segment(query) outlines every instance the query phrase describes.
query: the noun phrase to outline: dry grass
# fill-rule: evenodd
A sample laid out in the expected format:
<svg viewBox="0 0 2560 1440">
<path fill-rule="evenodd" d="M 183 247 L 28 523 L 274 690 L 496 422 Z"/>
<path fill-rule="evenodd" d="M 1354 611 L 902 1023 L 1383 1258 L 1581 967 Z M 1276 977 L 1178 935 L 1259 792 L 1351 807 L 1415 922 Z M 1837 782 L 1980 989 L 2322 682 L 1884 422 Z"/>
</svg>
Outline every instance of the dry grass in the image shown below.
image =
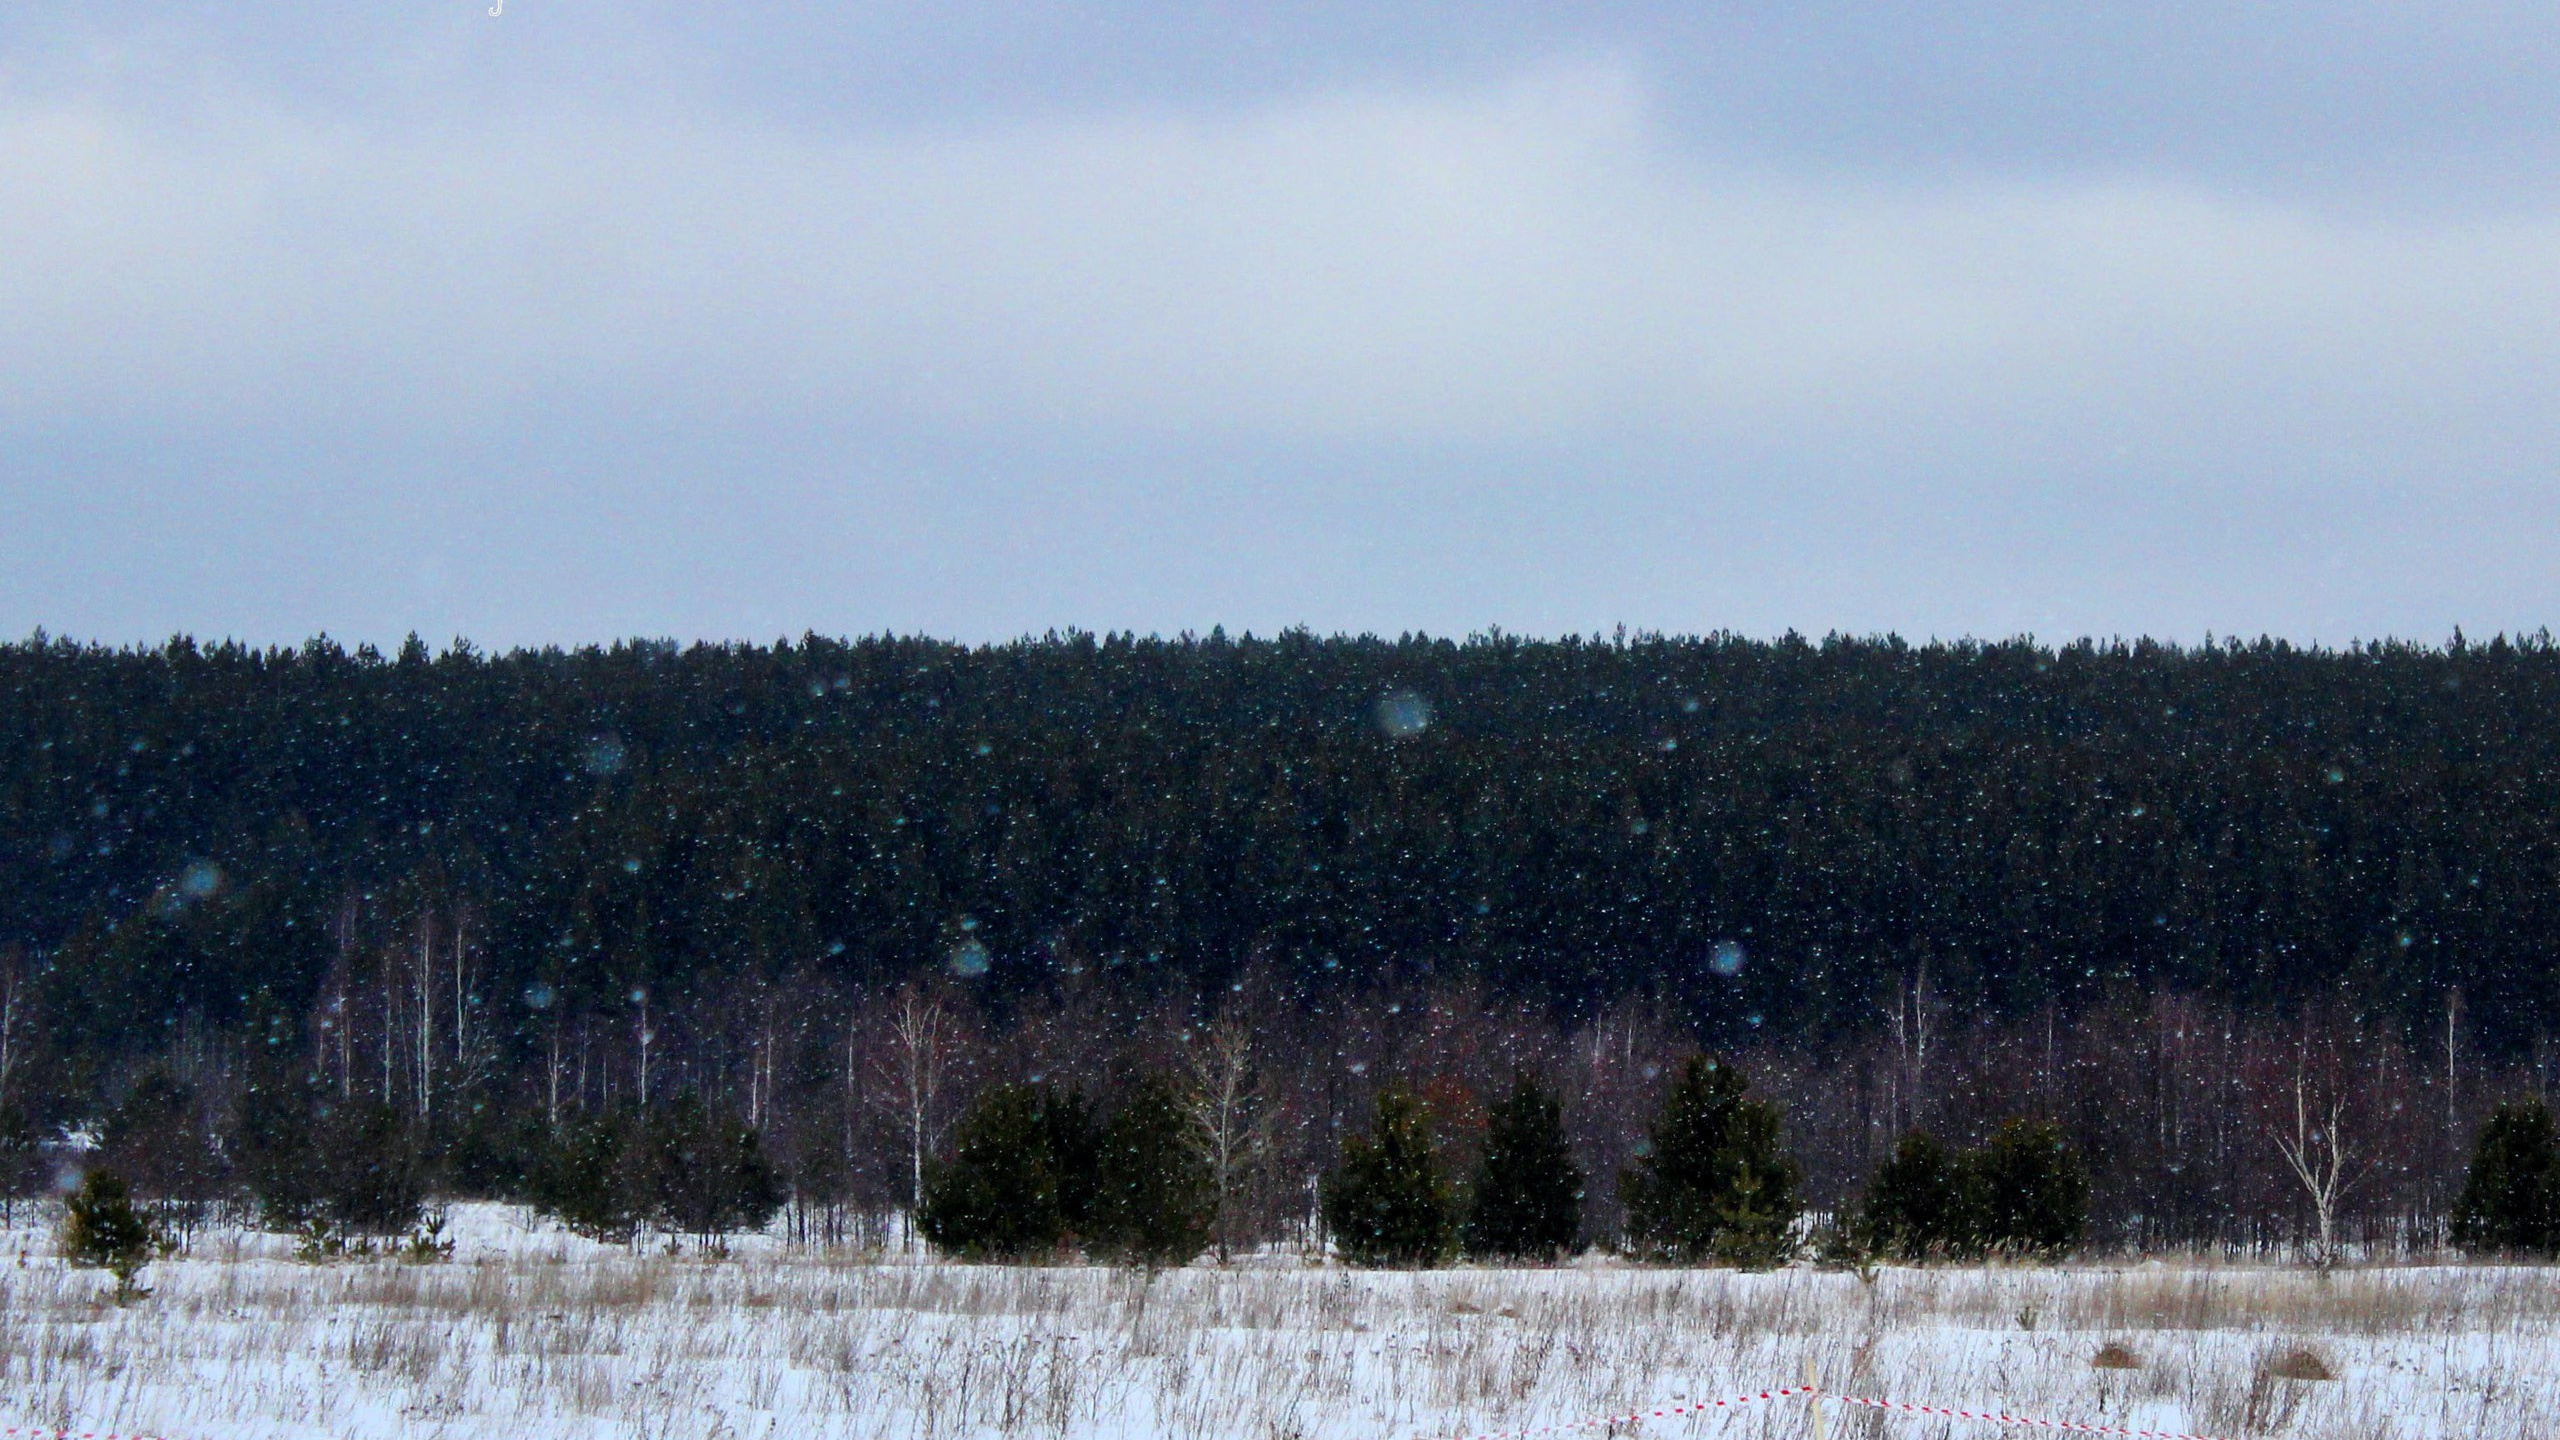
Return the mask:
<svg viewBox="0 0 2560 1440">
<path fill-rule="evenodd" d="M 1837 1392 L 2231 1436 L 2540 1437 L 2560 1390 L 2560 1289 L 2545 1270 L 2465 1268 L 2312 1272 L 2215 1267 L 1887 1270 L 1868 1285 L 1849 1275 L 1584 1269 L 1370 1274 L 1284 1264 L 1139 1275 L 1088 1268 L 1010 1269 L 881 1263 L 872 1257 L 762 1251 L 719 1264 L 520 1235 L 503 1247 L 469 1244 L 452 1265 L 295 1265 L 255 1240 L 210 1243 L 198 1258 L 155 1267 L 156 1299 L 123 1311 L 103 1302 L 104 1280 L 41 1260 L 0 1271 L 0 1422 L 215 1439 L 255 1436 L 787 1436 L 955 1440 L 959 1437 L 1230 1436 L 1243 1440 L 1438 1436 L 1517 1428 L 1794 1383 L 1809 1359 Z M 1771 1405 L 1643 1432 L 1771 1440 L 1808 1434 L 1802 1405 Z M 1855 1411 L 1833 1433 L 1932 1440 L 1968 1433 L 1945 1423 Z M 2297 1353 L 2337 1379 L 2306 1384 Z"/>
<path fill-rule="evenodd" d="M 2133 1351 L 2123 1344 L 2111 1342 L 2102 1346 L 2093 1357 L 2091 1363 L 2093 1368 L 2103 1370 L 2136 1370 L 2141 1368 L 2141 1361 Z"/>
</svg>

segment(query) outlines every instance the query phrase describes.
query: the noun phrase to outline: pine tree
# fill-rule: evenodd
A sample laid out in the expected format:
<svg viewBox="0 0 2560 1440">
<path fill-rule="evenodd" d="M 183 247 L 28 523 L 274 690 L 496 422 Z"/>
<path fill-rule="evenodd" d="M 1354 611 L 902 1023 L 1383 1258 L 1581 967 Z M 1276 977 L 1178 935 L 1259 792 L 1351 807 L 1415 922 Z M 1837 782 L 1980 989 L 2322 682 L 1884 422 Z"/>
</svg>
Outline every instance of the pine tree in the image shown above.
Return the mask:
<svg viewBox="0 0 2560 1440">
<path fill-rule="evenodd" d="M 2466 1182 L 2451 1215 L 2455 1243 L 2467 1251 L 2547 1256 L 2560 1251 L 2560 1142 L 2555 1141 L 2553 1117 L 2539 1100 L 2500 1104 L 2480 1131 Z"/>
<path fill-rule="evenodd" d="M 2054 1122 L 2013 1119 L 2003 1124 L 1987 1145 L 1968 1159 L 1971 1206 L 1978 1218 L 1980 1244 L 2004 1253 L 2057 1260 L 2079 1244 L 2088 1219 L 2090 1180 L 2085 1164 Z"/>
<path fill-rule="evenodd" d="M 916 1221 L 928 1242 L 949 1255 L 976 1260 L 1021 1260 L 1050 1255 L 1068 1236 L 1057 1164 L 1053 1152 L 1054 1110 L 1041 1090 L 1028 1085 L 1003 1085 L 984 1093 L 957 1125 L 953 1156 L 928 1173 L 925 1200 Z"/>
<path fill-rule="evenodd" d="M 779 1180 L 763 1157 L 757 1132 L 737 1119 L 714 1114 L 690 1091 L 655 1113 L 650 1129 L 650 1170 L 653 1218 L 670 1230 L 717 1248 L 731 1232 L 762 1230 L 782 1202 Z"/>
<path fill-rule="evenodd" d="M 14 1103 L 0 1104 L 0 1228 L 14 1224 L 16 1202 L 38 1192 L 42 1181 L 40 1136 L 27 1112 Z"/>
<path fill-rule="evenodd" d="M 528 1187 L 536 1212 L 556 1219 L 577 1235 L 610 1243 L 627 1243 L 635 1233 L 646 1209 L 635 1178 L 628 1127 L 618 1116 L 571 1117 L 551 1134 L 533 1165 Z"/>
<path fill-rule="evenodd" d="M 1108 1222 L 1103 1213 L 1100 1186 L 1100 1163 L 1103 1134 L 1094 1105 L 1078 1091 L 1041 1087 L 1037 1090 L 1039 1126 L 1048 1162 L 1057 1186 L 1057 1208 L 1062 1237 L 1068 1242 L 1091 1245 Z"/>
<path fill-rule="evenodd" d="M 1097 1223 L 1090 1244 L 1098 1252 L 1153 1268 L 1184 1265 L 1206 1247 L 1219 1203 L 1200 1125 L 1181 1095 L 1167 1081 L 1151 1075 L 1132 1086 L 1101 1136 L 1098 1148 Z"/>
<path fill-rule="evenodd" d="M 1915 1131 L 1902 1137 L 1895 1151 L 1870 1180 L 1861 1205 L 1859 1240 L 1876 1254 L 1910 1262 L 1957 1257 L 1971 1252 L 1975 1227 L 1968 1212 L 1967 1179 L 1963 1158 L 1925 1132 Z"/>
<path fill-rule="evenodd" d="M 1579 1237 L 1584 1180 L 1564 1141 L 1559 1100 L 1525 1075 L 1516 1080 L 1512 1093 L 1490 1112 L 1484 1155 L 1477 1174 L 1462 1240 L 1470 1256 L 1550 1261 L 1571 1252 Z"/>
<path fill-rule="evenodd" d="M 1685 1263 L 1713 1260 L 1754 1268 L 1782 1263 L 1794 1250 L 1794 1227 L 1801 1212 L 1796 1196 L 1800 1169 L 1780 1148 L 1780 1120 L 1773 1105 L 1748 1097 L 1748 1081 L 1737 1069 L 1705 1056 L 1690 1058 L 1652 1128 L 1647 1152 L 1620 1177 L 1630 1246 L 1638 1254 Z"/>
<path fill-rule="evenodd" d="M 425 1201 L 423 1177 L 412 1133 L 388 1104 L 359 1104 L 337 1108 L 325 1117 L 322 1146 L 323 1211 L 337 1230 L 373 1238 L 404 1235 L 417 1224 Z"/>
<path fill-rule="evenodd" d="M 1393 1090 L 1380 1092 L 1372 1134 L 1346 1140 L 1340 1165 L 1324 1186 L 1321 1200 L 1324 1219 L 1343 1258 L 1355 1265 L 1428 1267 L 1444 1262 L 1455 1248 L 1455 1202 L 1435 1154 L 1427 1120 L 1419 1102 L 1408 1093 Z"/>
<path fill-rule="evenodd" d="M 63 1254 L 75 1267 L 107 1269 L 117 1281 L 116 1303 L 127 1304 L 143 1295 L 134 1282 L 158 1248 L 159 1237 L 150 1221 L 134 1206 L 124 1181 L 110 1170 L 92 1171 L 66 1203 L 61 1238 Z"/>
</svg>

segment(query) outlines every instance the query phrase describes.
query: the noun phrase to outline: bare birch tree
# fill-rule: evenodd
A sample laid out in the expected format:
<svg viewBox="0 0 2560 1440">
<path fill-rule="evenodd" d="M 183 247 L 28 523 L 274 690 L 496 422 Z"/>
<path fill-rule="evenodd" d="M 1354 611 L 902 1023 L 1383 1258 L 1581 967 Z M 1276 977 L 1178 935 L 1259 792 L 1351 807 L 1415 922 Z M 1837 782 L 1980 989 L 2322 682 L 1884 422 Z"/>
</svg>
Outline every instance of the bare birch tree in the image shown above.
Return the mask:
<svg viewBox="0 0 2560 1440">
<path fill-rule="evenodd" d="M 2333 1036 L 2321 1038 L 2316 1057 L 2309 1019 L 2296 1049 L 2296 1061 L 2290 1086 L 2290 1117 L 2269 1127 L 2275 1146 L 2311 1203 L 2315 1228 L 2313 1263 L 2324 1271 L 2334 1265 L 2338 1254 L 2336 1223 L 2343 1198 L 2375 1168 L 2373 1159 L 2359 1154 L 2350 1138 L 2350 1080 Z"/>
<path fill-rule="evenodd" d="M 1212 1237 L 1221 1264 L 1231 1259 L 1239 1199 L 1268 1153 L 1273 1111 L 1261 1095 L 1251 1029 L 1240 1017 L 1229 1012 L 1210 1026 L 1204 1039 L 1190 1054 L 1193 1114 L 1211 1172 L 1217 1208 Z"/>
<path fill-rule="evenodd" d="M 921 1212 L 925 1162 L 938 1133 L 954 1035 L 955 1019 L 940 997 L 911 986 L 901 994 L 891 1016 L 890 1057 L 908 1142 L 910 1167 L 910 1215 Z"/>
</svg>

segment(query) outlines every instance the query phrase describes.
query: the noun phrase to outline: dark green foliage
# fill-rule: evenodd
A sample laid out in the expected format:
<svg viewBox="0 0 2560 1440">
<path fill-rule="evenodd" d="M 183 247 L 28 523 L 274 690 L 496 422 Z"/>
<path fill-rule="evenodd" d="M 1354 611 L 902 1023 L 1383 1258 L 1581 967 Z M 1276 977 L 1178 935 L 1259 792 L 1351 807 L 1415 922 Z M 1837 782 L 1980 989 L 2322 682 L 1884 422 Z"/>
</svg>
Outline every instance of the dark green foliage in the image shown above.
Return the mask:
<svg viewBox="0 0 2560 1440">
<path fill-rule="evenodd" d="M 1630 1248 L 1637 1254 L 1684 1263 L 1714 1261 L 1756 1269 L 1785 1262 L 1794 1252 L 1794 1229 L 1801 1211 L 1796 1195 L 1800 1169 L 1780 1146 L 1780 1118 L 1772 1105 L 1748 1096 L 1748 1081 L 1736 1067 L 1695 1055 L 1685 1065 L 1650 1132 L 1648 1148 L 1620 1180 Z"/>
<path fill-rule="evenodd" d="M 2090 1180 L 2084 1161 L 2052 1122 L 2011 1119 L 1979 1150 L 1953 1151 L 1922 1131 L 1905 1136 L 1869 1183 L 1861 1208 L 1861 1240 L 1877 1254 L 1911 1262 L 1978 1258 L 1990 1254 L 2058 1260 L 2079 1243 L 2087 1224 Z"/>
<path fill-rule="evenodd" d="M 1314 1004 L 1396 973 L 1479 976 L 1493 991 L 1587 1015 L 1618 996 L 1654 994 L 1715 1042 L 1827 1043 L 1874 1025 L 1876 999 L 1925 960 L 1938 1004 L 1997 1016 L 2177 992 L 2270 1015 L 2311 989 L 2404 1023 L 2459 985 L 2473 998 L 2463 1042 L 2493 1061 L 2560 1025 L 2548 951 L 2560 904 L 2560 652 L 2545 638 L 2442 646 L 1906 644 L 1896 639 L 1329 640 L 1295 632 L 1264 639 L 1088 636 L 973 648 L 918 639 L 485 653 L 194 644 L 118 650 L 41 640 L 0 646 L 0 953 L 16 960 L 42 1062 L 15 1064 L 10 1095 L 40 1127 L 107 1113 L 145 1063 L 177 1044 L 300 1070 L 326 1051 L 316 1022 L 336 983 L 370 986 L 411 935 L 470 936 L 474 1084 L 497 1105 L 539 1093 L 546 1035 L 592 1034 L 610 1072 L 636 990 L 703 1013 L 754 976 L 839 994 L 947 965 L 959 924 L 993 964 L 964 987 L 996 1014 L 1052 968 L 1022 962 L 1045 947 L 1219 987 L 1248 955 Z M 2227 1165 L 2173 1167 L 2104 1135 L 2115 1116 L 2075 1111 L 2074 1134 L 2111 1157 L 2109 1210 L 2189 1239 L 2219 1229 L 2256 1192 Z M 326 1168 L 269 1132 L 225 1138 L 230 1173 L 281 1213 L 320 1214 Z M 439 1089 L 432 1131 L 406 1137 L 427 1176 L 499 1191 L 518 1183 Z M 843 1195 L 877 1205 L 892 1187 L 866 1159 L 826 1172 L 806 1105 L 769 1142 Z M 1391 690 L 1429 701 L 1428 728 L 1391 737 L 1376 705 Z M 667 1053 L 697 1059 L 726 1048 L 681 1019 Z M 1700 964 L 1720 937 L 1743 941 L 1737 974 Z M 850 1119 L 824 1126 L 836 1149 L 874 1144 Z M 205 1111 L 242 1117 L 267 1102 L 223 1093 Z"/>
<path fill-rule="evenodd" d="M 2087 1224 L 2090 1182 L 2086 1164 L 2053 1122 L 2013 1119 L 2003 1124 L 1982 1149 L 1970 1157 L 1982 1246 L 1996 1253 L 2057 1260 L 2079 1244 Z"/>
<path fill-rule="evenodd" d="M 2560 1253 L 2560 1141 L 2555 1141 L 2553 1117 L 2539 1100 L 2500 1104 L 2480 1130 L 2466 1182 L 2452 1213 L 2454 1243 L 2470 1252 L 2544 1256 Z"/>
<path fill-rule="evenodd" d="M 1502 1259 L 1550 1261 L 1572 1252 L 1579 1238 L 1584 1179 L 1565 1142 L 1559 1099 L 1524 1075 L 1490 1114 L 1482 1160 L 1472 1191 L 1462 1242 L 1468 1255 Z"/>
<path fill-rule="evenodd" d="M 1870 1180 L 1861 1207 L 1861 1241 L 1876 1254 L 1913 1262 L 1971 1254 L 1978 1226 L 1970 1204 L 1968 1170 L 1961 1157 L 1926 1132 L 1915 1131 L 1902 1137 L 1895 1151 Z"/>
<path fill-rule="evenodd" d="M 0 1105 L 0 1224 L 14 1224 L 16 1203 L 40 1193 L 47 1185 L 37 1128 L 25 1110 L 14 1103 Z"/>
<path fill-rule="evenodd" d="M 423 1177 L 411 1130 L 388 1105 L 359 1103 L 334 1106 L 323 1115 L 319 1135 L 324 1186 L 323 1212 L 336 1230 L 363 1236 L 388 1237 L 405 1235 L 417 1225 L 425 1201 Z"/>
<path fill-rule="evenodd" d="M 358 1097 L 352 1101 L 313 1084 L 268 1080 L 253 1085 L 245 1100 L 239 1134 L 242 1179 L 259 1206 L 263 1224 L 281 1231 L 368 1237 L 402 1237 L 416 1225 L 425 1203 L 425 1179 L 415 1131 L 392 1107 Z"/>
<path fill-rule="evenodd" d="M 974 648 L 915 639 L 478 654 L 194 644 L 124 651 L 42 640 L 0 646 L 0 940 L 48 960 L 39 998 L 66 1074 L 106 1077 L 190 1017 L 219 1034 L 310 1011 L 336 955 L 331 920 L 353 901 L 368 945 L 399 923 L 409 882 L 479 906 L 493 1006 L 553 979 L 562 1010 L 592 1010 L 641 985 L 705 994 L 749 966 L 820 954 L 840 977 L 883 978 L 942 963 L 954 914 L 1000 962 L 1061 934 L 1087 955 L 1265 956 L 1314 984 L 1357 984 L 1420 959 L 1573 1005 L 1666 986 L 1712 1029 L 1763 1017 L 1758 1039 L 1840 1034 L 1925 943 L 1961 1006 L 2072 1005 L 2125 989 L 2203 991 L 2252 1004 L 2351 974 L 2382 1004 L 2419 1004 L 2457 981 L 2476 994 L 2491 1049 L 2560 1027 L 2560 987 L 2537 984 L 2560 914 L 2560 653 L 2546 639 L 2420 646 L 1906 644 L 1898 640 L 1327 640 L 1296 632 L 1266 639 L 1089 637 Z M 1698 936 L 1749 933 L 1754 955 L 1821 957 L 1818 976 L 1756 962 L 1728 981 L 1697 985 Z M 1381 733 L 1375 702 L 1392 689 L 1430 701 L 1430 727 L 1401 741 Z M 997 965 L 984 985 L 1001 991 L 1034 967 Z"/>
<path fill-rule="evenodd" d="M 1081 1102 L 1033 1085 L 1004 1085 L 983 1093 L 956 1127 L 953 1155 L 929 1173 L 919 1227 L 927 1240 L 948 1255 L 977 1260 L 1041 1259 L 1058 1251 L 1071 1237 L 1066 1197 L 1081 1192 L 1088 1222 L 1094 1185 L 1091 1176 L 1062 1177 L 1060 1141 L 1090 1164 L 1090 1111 Z"/>
<path fill-rule="evenodd" d="M 567 1118 L 553 1134 L 534 1165 L 528 1181 L 529 1197 L 538 1212 L 559 1221 L 573 1232 L 592 1239 L 622 1244 L 632 1238 L 648 1211 L 639 1154 L 629 1126 L 618 1114 Z"/>
<path fill-rule="evenodd" d="M 1425 1111 L 1416 1097 L 1399 1090 L 1381 1091 L 1371 1135 L 1346 1139 L 1339 1168 L 1326 1180 L 1321 1197 L 1322 1213 L 1338 1250 L 1352 1265 L 1425 1267 L 1444 1263 L 1456 1248 L 1457 1203 L 1437 1157 Z"/>
<path fill-rule="evenodd" d="M 63 1254 L 75 1266 L 108 1270 L 117 1280 L 117 1300 L 122 1304 L 140 1296 L 134 1281 L 158 1249 L 159 1238 L 147 1217 L 134 1205 L 125 1182 L 112 1171 L 100 1169 L 90 1173 L 66 1203 L 60 1240 Z"/>
<path fill-rule="evenodd" d="M 1089 1242 L 1104 1222 L 1101 1210 L 1100 1161 L 1103 1133 L 1094 1105 L 1078 1092 L 1039 1086 L 1039 1120 L 1050 1171 L 1056 1183 L 1059 1222 L 1063 1240 L 1073 1243 Z"/>
<path fill-rule="evenodd" d="M 669 1230 L 714 1244 L 733 1232 L 762 1230 L 780 1206 L 783 1197 L 778 1178 L 761 1153 L 759 1135 L 741 1121 L 713 1113 L 697 1096 L 686 1094 L 653 1115 L 649 1128 L 652 1217 Z"/>
<path fill-rule="evenodd" d="M 516 1111 L 492 1104 L 475 1108 L 449 1136 L 442 1157 L 442 1173 L 447 1194 L 522 1201 L 531 1199 L 530 1190 L 550 1142 L 541 1115 L 530 1110 Z"/>
<path fill-rule="evenodd" d="M 1096 1168 L 1098 1201 L 1091 1248 L 1100 1254 L 1154 1268 L 1184 1264 L 1205 1249 L 1218 1210 L 1217 1196 L 1201 1128 L 1178 1090 L 1163 1078 L 1148 1076 L 1131 1087 L 1101 1134 Z"/>
<path fill-rule="evenodd" d="M 198 1204 L 217 1198 L 226 1187 L 227 1178 L 215 1134 L 193 1087 L 178 1081 L 166 1065 L 148 1066 L 106 1119 L 102 1135 L 103 1162 L 124 1179 L 133 1194 L 146 1200 Z"/>
</svg>

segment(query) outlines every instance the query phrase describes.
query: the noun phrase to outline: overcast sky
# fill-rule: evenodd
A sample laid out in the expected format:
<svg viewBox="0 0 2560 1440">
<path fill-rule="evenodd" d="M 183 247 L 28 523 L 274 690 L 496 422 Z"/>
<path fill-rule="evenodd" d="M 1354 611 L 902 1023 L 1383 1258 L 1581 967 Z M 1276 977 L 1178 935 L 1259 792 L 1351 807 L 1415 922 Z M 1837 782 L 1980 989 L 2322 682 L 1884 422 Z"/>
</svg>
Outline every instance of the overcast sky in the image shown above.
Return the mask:
<svg viewBox="0 0 2560 1440">
<path fill-rule="evenodd" d="M 1043 0 L 716 3 L 388 0 L 231 4 L 0 5 L 0 635 L 478 640 L 484 645 L 920 631 L 973 641 L 1082 629 L 1774 633 L 2279 635 L 2325 642 L 2540 629 L 2560 617 L 2560 13 L 2527 3 L 2244 5 L 2156 0 L 1687 0 L 1671 5 L 1047 3 Z"/>
</svg>

